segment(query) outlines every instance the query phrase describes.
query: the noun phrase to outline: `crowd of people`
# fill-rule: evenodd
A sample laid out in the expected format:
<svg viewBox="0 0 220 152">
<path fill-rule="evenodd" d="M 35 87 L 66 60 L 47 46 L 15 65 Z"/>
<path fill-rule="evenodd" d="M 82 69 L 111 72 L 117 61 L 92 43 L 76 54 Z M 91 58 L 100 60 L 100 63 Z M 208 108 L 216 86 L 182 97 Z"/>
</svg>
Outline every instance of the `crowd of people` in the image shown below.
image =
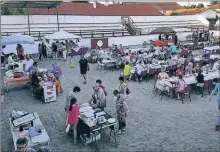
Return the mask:
<svg viewBox="0 0 220 152">
<path fill-rule="evenodd" d="M 178 78 L 176 82 L 176 91 L 177 99 L 179 99 L 181 93 L 187 85 L 183 78 L 184 75 L 192 75 L 196 77 L 197 82 L 196 86 L 203 87 L 205 82 L 203 73 L 208 73 L 212 71 L 220 71 L 220 60 L 213 60 L 210 53 L 206 53 L 201 56 L 201 60 L 198 62 L 196 61 L 192 51 L 183 47 L 177 48 L 176 45 L 167 46 L 156 49 L 152 46 L 148 49 L 132 52 L 129 48 L 127 53 L 126 48 L 114 46 L 108 53 L 108 55 L 119 58 L 119 62 L 117 63 L 123 70 L 122 74 L 119 78 L 119 84 L 112 93 L 115 97 L 115 105 L 117 113 L 117 118 L 119 125 L 118 134 L 122 134 L 125 132 L 126 124 L 126 119 L 128 110 L 126 102 L 126 96 L 131 93 L 126 82 L 136 78 L 140 81 L 142 81 L 144 76 L 143 73 L 143 69 L 147 71 L 147 74 L 152 69 L 152 65 L 160 65 L 160 68 L 155 71 L 154 75 L 157 76 L 155 87 L 161 90 L 167 90 L 168 94 L 172 85 L 164 81 L 174 76 Z M 29 72 L 32 86 L 32 92 L 35 96 L 37 93 L 37 89 L 41 80 L 53 82 L 56 86 L 57 94 L 63 93 L 65 88 L 63 83 L 64 79 L 64 73 L 62 68 L 57 61 L 52 63 L 54 69 L 49 70 L 42 74 L 39 70 L 37 62 L 32 59 L 30 55 L 24 55 L 24 50 L 22 46 L 18 44 L 17 50 L 17 54 L 20 60 L 23 60 L 24 65 L 22 68 L 18 66 L 13 58 L 15 57 L 14 53 L 9 55 L 8 60 L 9 68 L 22 75 Z M 77 125 L 79 120 L 78 116 L 80 107 L 77 95 L 81 90 L 80 86 L 75 86 L 72 91 L 66 93 L 66 103 L 64 109 L 66 113 L 66 124 L 70 124 L 73 134 L 74 144 L 76 144 L 77 134 Z M 108 93 L 101 79 L 97 79 L 92 87 L 94 91 L 91 97 L 88 101 L 91 107 L 106 110 Z M 68 54 L 72 57 L 72 41 L 59 42 L 57 41 L 52 44 L 53 59 L 57 60 L 61 55 L 66 61 Z M 89 61 L 82 54 L 79 64 L 80 73 L 83 78 L 83 84 L 87 84 L 87 80 L 86 73 L 90 70 Z M 17 142 L 17 149 L 30 152 L 34 152 L 36 150 L 27 148 L 28 142 L 26 139 L 19 139 Z M 47 58 L 47 51 L 45 43 L 41 43 L 39 46 L 39 61 L 42 57 Z M 220 83 L 217 83 L 210 96 L 212 96 L 217 90 L 217 104 L 220 112 Z M 218 130 L 220 125 L 220 115 L 216 125 L 216 130 Z"/>
</svg>

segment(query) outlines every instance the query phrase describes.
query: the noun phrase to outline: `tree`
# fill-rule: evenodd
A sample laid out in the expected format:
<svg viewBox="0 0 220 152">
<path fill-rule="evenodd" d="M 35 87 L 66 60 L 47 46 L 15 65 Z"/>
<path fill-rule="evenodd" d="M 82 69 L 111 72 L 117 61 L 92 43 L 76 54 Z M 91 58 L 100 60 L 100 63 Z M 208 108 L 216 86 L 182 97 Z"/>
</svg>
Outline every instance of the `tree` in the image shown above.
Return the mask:
<svg viewBox="0 0 220 152">
<path fill-rule="evenodd" d="M 214 5 L 218 3 L 218 1 L 212 1 L 211 0 L 210 5 Z"/>
<path fill-rule="evenodd" d="M 191 5 L 191 8 L 196 8 L 196 5 Z"/>
<path fill-rule="evenodd" d="M 204 4 L 203 3 L 199 3 L 197 6 L 197 8 L 204 8 Z"/>
<path fill-rule="evenodd" d="M 27 13 L 26 9 L 20 8 L 1 8 L 1 14 L 4 15 L 26 15 Z"/>
</svg>

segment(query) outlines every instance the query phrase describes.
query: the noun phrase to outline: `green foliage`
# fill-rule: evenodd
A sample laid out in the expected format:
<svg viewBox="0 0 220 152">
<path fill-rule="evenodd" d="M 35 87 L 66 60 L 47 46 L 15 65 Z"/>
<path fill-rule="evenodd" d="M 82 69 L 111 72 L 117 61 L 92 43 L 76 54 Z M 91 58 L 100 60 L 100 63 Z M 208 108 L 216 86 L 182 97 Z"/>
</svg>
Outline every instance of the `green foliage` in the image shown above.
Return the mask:
<svg viewBox="0 0 220 152">
<path fill-rule="evenodd" d="M 218 1 L 212 1 L 211 0 L 210 5 L 213 5 L 218 4 Z"/>
<path fill-rule="evenodd" d="M 204 8 L 204 4 L 203 3 L 199 3 L 197 6 L 197 8 Z"/>
<path fill-rule="evenodd" d="M 27 15 L 27 10 L 22 8 L 1 8 L 1 15 Z"/>
</svg>

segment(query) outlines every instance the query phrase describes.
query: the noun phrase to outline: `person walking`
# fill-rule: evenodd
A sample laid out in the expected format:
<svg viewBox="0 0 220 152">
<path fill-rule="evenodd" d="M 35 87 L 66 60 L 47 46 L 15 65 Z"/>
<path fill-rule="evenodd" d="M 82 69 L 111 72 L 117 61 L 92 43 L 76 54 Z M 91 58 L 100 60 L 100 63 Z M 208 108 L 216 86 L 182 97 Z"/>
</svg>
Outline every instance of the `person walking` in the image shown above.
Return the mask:
<svg viewBox="0 0 220 152">
<path fill-rule="evenodd" d="M 46 45 L 45 46 L 44 42 L 42 42 L 42 53 L 44 58 L 47 58 L 47 54 Z"/>
<path fill-rule="evenodd" d="M 39 43 L 38 47 L 39 59 L 37 59 L 41 61 L 42 59 L 41 60 L 42 56 L 42 47 L 40 43 Z"/>
<path fill-rule="evenodd" d="M 119 90 L 115 90 L 114 89 L 113 94 L 116 98 L 116 104 L 117 118 L 119 125 L 119 129 L 118 134 L 123 134 L 121 133 L 125 132 L 126 123 L 127 111 L 127 105 L 125 101 L 125 96 L 118 91 Z"/>
<path fill-rule="evenodd" d="M 209 99 L 211 102 L 211 97 L 217 90 L 217 95 L 216 99 L 218 111 L 218 118 L 217 118 L 215 130 L 218 131 L 220 127 L 220 83 L 218 82 L 215 87 L 211 94 L 210 95 Z"/>
<path fill-rule="evenodd" d="M 80 72 L 84 79 L 83 85 L 84 84 L 86 84 L 87 83 L 86 78 L 86 74 L 88 70 L 89 72 L 89 67 L 88 60 L 83 57 L 85 56 L 82 55 L 80 60 L 79 61 L 80 68 Z"/>
<path fill-rule="evenodd" d="M 71 126 L 69 127 L 73 130 L 73 134 L 74 144 L 76 144 L 77 134 L 77 126 L 79 119 L 78 120 L 79 109 L 79 105 L 77 104 L 77 100 L 76 98 L 72 98 L 70 102 L 69 108 L 68 106 L 65 111 L 66 111 L 67 115 L 67 124 Z"/>
</svg>

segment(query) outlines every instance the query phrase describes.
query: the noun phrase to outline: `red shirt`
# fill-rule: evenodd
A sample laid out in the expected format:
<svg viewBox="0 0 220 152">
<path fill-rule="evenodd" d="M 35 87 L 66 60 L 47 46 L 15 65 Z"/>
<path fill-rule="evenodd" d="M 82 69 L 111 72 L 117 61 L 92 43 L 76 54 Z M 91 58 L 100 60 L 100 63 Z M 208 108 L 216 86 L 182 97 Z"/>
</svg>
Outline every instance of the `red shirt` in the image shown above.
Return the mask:
<svg viewBox="0 0 220 152">
<path fill-rule="evenodd" d="M 100 88 L 102 88 L 105 94 L 106 95 L 107 95 L 107 91 L 106 93 L 105 88 L 101 83 Z"/>
<path fill-rule="evenodd" d="M 184 70 L 182 69 L 178 69 L 176 72 L 177 75 L 183 75 L 184 74 Z"/>
<path fill-rule="evenodd" d="M 78 117 L 79 109 L 79 105 L 75 105 L 72 107 L 72 111 L 69 111 L 69 107 L 66 108 L 67 118 L 67 124 L 77 124 L 78 122 Z"/>
</svg>

